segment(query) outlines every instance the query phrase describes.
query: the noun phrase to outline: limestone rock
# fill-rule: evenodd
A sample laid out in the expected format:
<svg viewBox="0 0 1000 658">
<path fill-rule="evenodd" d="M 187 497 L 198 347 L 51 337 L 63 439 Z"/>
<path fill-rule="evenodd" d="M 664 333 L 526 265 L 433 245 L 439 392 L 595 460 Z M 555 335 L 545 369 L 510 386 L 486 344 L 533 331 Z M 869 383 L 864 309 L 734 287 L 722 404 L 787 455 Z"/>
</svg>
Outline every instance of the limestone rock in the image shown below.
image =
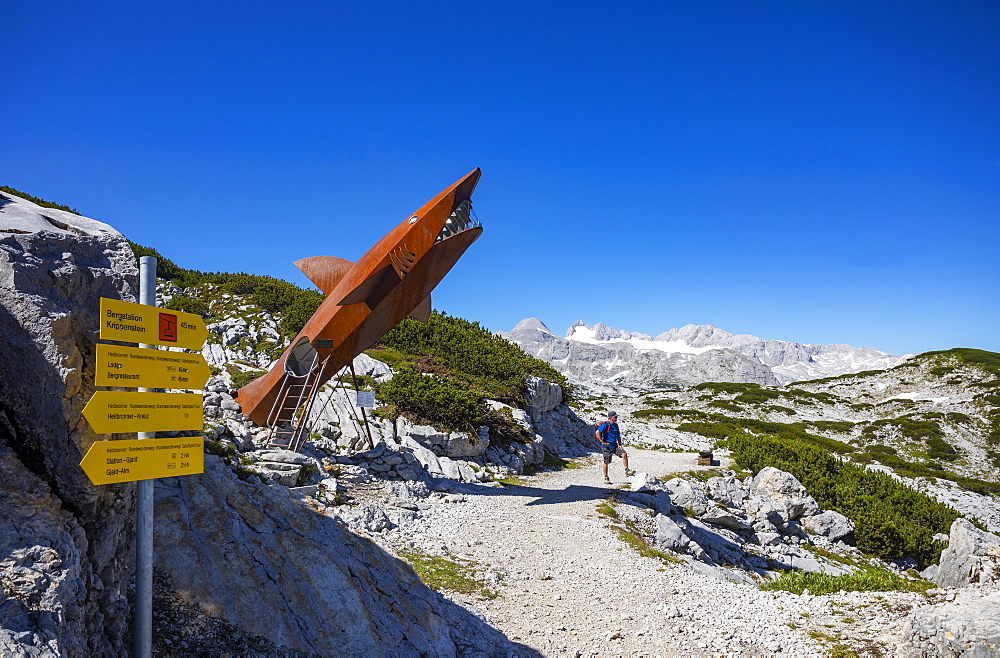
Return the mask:
<svg viewBox="0 0 1000 658">
<path fill-rule="evenodd" d="M 12 195 L 0 192 L 0 527 L 17 529 L 0 535 L 0 654 L 124 655 L 123 635 L 128 622 L 126 590 L 132 572 L 135 484 L 93 486 L 78 464 L 93 441 L 115 437 L 95 435 L 80 413 L 93 392 L 100 296 L 133 301 L 138 277 L 135 259 L 124 237 L 106 224 L 63 211 L 42 207 Z"/>
<path fill-rule="evenodd" d="M 683 531 L 671 517 L 662 514 L 658 514 L 655 519 L 657 528 L 655 537 L 655 541 L 657 545 L 672 551 L 680 553 L 687 552 L 690 541 Z"/>
<path fill-rule="evenodd" d="M 369 541 L 350 533 L 335 519 L 309 507 L 316 503 L 294 499 L 285 489 L 238 481 L 218 458 L 206 454 L 204 475 L 157 480 L 155 533 L 157 566 L 170 575 L 179 594 L 209 615 L 252 630 L 288 650 L 323 655 L 368 655 L 375 647 L 380 654 L 452 656 L 462 652 L 507 656 L 514 648 L 499 632 L 423 585 L 410 567 Z M 212 569 L 193 569 L 191 565 L 212 565 Z"/>
<path fill-rule="evenodd" d="M 751 492 L 767 499 L 775 509 L 778 509 L 785 520 L 796 520 L 803 516 L 809 516 L 819 514 L 821 510 L 819 506 L 801 483 L 791 474 L 772 467 L 765 467 L 754 478 L 751 485 Z"/>
<path fill-rule="evenodd" d="M 949 546 L 942 553 L 935 581 L 941 587 L 959 587 L 972 583 L 979 583 L 983 584 L 1000 582 L 1000 537 L 980 530 L 965 518 L 958 518 L 953 523 L 950 530 Z"/>
<path fill-rule="evenodd" d="M 753 528 L 747 523 L 745 519 L 734 514 L 729 510 L 721 506 L 713 504 L 709 506 L 707 510 L 699 514 L 698 517 L 702 521 L 727 528 L 736 531 L 749 531 Z"/>
<path fill-rule="evenodd" d="M 749 494 L 739 479 L 734 476 L 717 476 L 709 479 L 706 483 L 712 498 L 724 506 L 737 509 L 743 507 L 743 503 Z"/>
<path fill-rule="evenodd" d="M 682 478 L 674 478 L 665 483 L 665 488 L 674 504 L 685 509 L 691 508 L 696 516 L 704 513 L 708 510 L 710 503 L 705 493 L 690 482 Z"/>
<path fill-rule="evenodd" d="M 828 510 L 816 515 L 802 517 L 801 522 L 803 527 L 809 534 L 824 536 L 832 541 L 836 541 L 852 533 L 855 529 L 854 523 L 844 515 L 832 510 Z"/>
<path fill-rule="evenodd" d="M 914 610 L 906 620 L 903 631 L 913 650 L 910 655 L 960 656 L 985 658 L 997 655 L 1000 650 L 1000 590 L 981 591 L 973 589 L 960 591 L 953 602 Z"/>
<path fill-rule="evenodd" d="M 658 490 L 662 490 L 664 485 L 655 477 L 643 472 L 639 472 L 631 478 L 630 491 L 635 492 L 652 493 Z"/>
<path fill-rule="evenodd" d="M 482 455 L 489 447 L 489 440 L 482 440 L 478 434 L 474 435 L 464 432 L 446 432 L 440 431 L 430 426 L 413 424 L 404 418 L 400 418 L 397 422 L 397 437 L 406 436 L 432 451 L 438 456 L 451 457 L 472 457 Z"/>
<path fill-rule="evenodd" d="M 545 379 L 530 375 L 526 380 L 526 396 L 528 412 L 535 421 L 541 418 L 543 414 L 553 410 L 563 401 L 563 392 L 560 386 Z"/>
</svg>

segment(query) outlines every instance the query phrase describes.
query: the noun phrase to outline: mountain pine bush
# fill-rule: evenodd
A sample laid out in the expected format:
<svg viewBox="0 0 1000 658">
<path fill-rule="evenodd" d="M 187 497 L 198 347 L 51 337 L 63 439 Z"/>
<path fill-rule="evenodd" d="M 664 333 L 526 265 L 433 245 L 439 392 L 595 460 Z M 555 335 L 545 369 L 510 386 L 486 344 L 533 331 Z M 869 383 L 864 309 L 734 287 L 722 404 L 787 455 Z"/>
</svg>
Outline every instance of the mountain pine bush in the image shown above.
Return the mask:
<svg viewBox="0 0 1000 658">
<path fill-rule="evenodd" d="M 49 208 L 67 211 L 75 214 L 80 215 L 79 211 L 64 205 L 51 202 L 20 191 L 14 188 L 6 186 L 0 186 L 0 191 L 9 194 L 17 196 L 32 202 L 39 206 Z"/>
<path fill-rule="evenodd" d="M 424 356 L 423 369 L 432 370 L 434 365 L 442 367 L 454 377 L 463 381 L 478 391 L 480 395 L 519 406 L 524 404 L 525 379 L 532 374 L 558 384 L 566 391 L 569 386 L 564 376 L 546 363 L 528 355 L 518 346 L 490 332 L 477 323 L 434 311 L 426 324 L 407 318 L 384 336 L 370 353 L 378 359 L 387 353 L 390 361 L 409 361 L 415 363 Z"/>
<path fill-rule="evenodd" d="M 768 465 L 789 472 L 799 480 L 823 508 L 841 512 L 856 524 L 855 537 L 858 548 L 868 554 L 885 559 L 912 557 L 924 566 L 938 561 L 944 546 L 932 540 L 934 533 L 948 533 L 951 523 L 960 515 L 955 510 L 922 493 L 912 490 L 885 473 L 869 471 L 862 466 L 843 461 L 825 450 L 801 440 L 752 435 L 740 432 L 730 434 L 722 444 L 729 448 L 735 461 L 742 467 L 756 473 Z"/>
<path fill-rule="evenodd" d="M 278 328 L 287 338 L 294 338 L 325 298 L 318 290 L 305 289 L 283 280 L 274 277 L 244 273 L 205 272 L 181 267 L 152 248 L 142 246 L 129 241 L 130 246 L 137 259 L 142 256 L 152 256 L 157 258 L 157 278 L 169 280 L 179 287 L 188 289 L 189 294 L 176 297 L 166 307 L 208 316 L 208 299 L 219 292 L 245 296 L 250 302 L 271 313 L 281 316 Z M 208 283 L 199 296 L 189 289 L 198 287 Z"/>
</svg>

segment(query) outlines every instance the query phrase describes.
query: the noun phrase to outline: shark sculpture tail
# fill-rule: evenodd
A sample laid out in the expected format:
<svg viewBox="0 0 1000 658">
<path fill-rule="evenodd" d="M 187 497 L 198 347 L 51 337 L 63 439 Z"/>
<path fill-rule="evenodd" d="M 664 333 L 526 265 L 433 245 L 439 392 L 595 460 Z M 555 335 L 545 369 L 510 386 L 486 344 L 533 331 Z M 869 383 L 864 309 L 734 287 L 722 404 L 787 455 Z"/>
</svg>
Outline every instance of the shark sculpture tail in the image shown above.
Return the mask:
<svg viewBox="0 0 1000 658">
<path fill-rule="evenodd" d="M 426 322 L 431 312 L 430 293 L 483 231 L 472 212 L 471 196 L 482 172 L 477 168 L 441 192 L 387 233 L 356 262 L 329 256 L 305 258 L 294 263 L 327 297 L 268 373 L 238 390 L 236 398 L 245 414 L 257 425 L 274 427 L 282 423 L 296 424 L 296 416 L 318 388 L 407 316 Z"/>
</svg>

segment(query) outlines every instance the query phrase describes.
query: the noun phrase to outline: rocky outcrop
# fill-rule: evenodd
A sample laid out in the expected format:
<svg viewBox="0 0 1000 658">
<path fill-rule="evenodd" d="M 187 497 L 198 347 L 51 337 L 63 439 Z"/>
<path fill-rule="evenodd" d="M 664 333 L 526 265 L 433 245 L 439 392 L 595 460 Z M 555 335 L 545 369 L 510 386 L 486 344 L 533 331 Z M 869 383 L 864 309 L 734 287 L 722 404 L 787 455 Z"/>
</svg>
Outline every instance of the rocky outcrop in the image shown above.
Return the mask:
<svg viewBox="0 0 1000 658">
<path fill-rule="evenodd" d="M 516 648 L 495 629 L 423 585 L 409 566 L 369 541 L 349 532 L 336 518 L 326 515 L 320 505 L 292 497 L 284 487 L 272 487 L 240 481 L 214 456 L 206 455 L 203 475 L 159 480 L 156 489 L 156 566 L 170 574 L 177 590 L 188 603 L 196 604 L 209 615 L 254 630 L 284 649 L 322 655 L 368 655 L 374 650 L 381 655 L 423 655 L 450 656 L 479 652 L 483 655 L 509 655 Z"/>
<path fill-rule="evenodd" d="M 658 388 L 685 387 L 708 381 L 744 382 L 771 385 L 874 369 L 890 368 L 905 359 L 870 348 L 859 348 L 847 345 L 809 345 L 777 340 L 764 340 L 748 335 L 735 335 L 710 325 L 688 325 L 651 337 L 645 334 L 615 329 L 600 323 L 591 328 L 579 321 L 570 327 L 565 338 L 557 336 L 536 318 L 528 318 L 501 335 L 521 346 L 526 352 L 550 363 L 579 387 L 598 394 L 621 394 Z"/>
<path fill-rule="evenodd" d="M 1000 584 L 1000 537 L 981 530 L 964 518 L 958 518 L 952 523 L 949 536 L 949 545 L 942 553 L 940 562 L 932 578 L 940 587 L 960 587 L 971 583 L 988 584 Z"/>
<path fill-rule="evenodd" d="M 769 367 L 781 383 L 834 376 L 866 370 L 888 369 L 908 358 L 895 356 L 869 347 L 856 347 L 844 344 L 816 345 L 777 340 L 767 340 L 744 334 L 735 335 L 714 326 L 689 324 L 683 327 L 672 329 L 657 336 L 653 340 L 665 342 L 679 341 L 696 348 L 720 347 L 734 350 Z"/>
<path fill-rule="evenodd" d="M 808 516 L 819 514 L 820 507 L 799 481 L 791 474 L 772 467 L 764 467 L 754 478 L 750 487 L 751 494 L 755 495 L 758 500 L 751 500 L 747 505 L 753 507 L 755 511 L 773 511 L 778 513 L 784 521 L 793 521 Z"/>
<path fill-rule="evenodd" d="M 904 628 L 904 635 L 907 639 L 911 650 L 906 653 L 915 656 L 939 656 L 975 658 L 986 658 L 997 656 L 1000 651 L 1000 590 L 965 589 L 949 595 L 950 602 L 916 610 L 907 618 Z"/>
<path fill-rule="evenodd" d="M 567 377 L 573 384 L 593 393 L 622 393 L 642 391 L 658 388 L 685 387 L 707 381 L 750 382 L 777 386 L 778 381 L 767 367 L 737 352 L 728 349 L 708 350 L 700 353 L 668 352 L 655 349 L 637 349 L 627 342 L 610 342 L 594 343 L 558 337 L 536 318 L 530 318 L 521 322 L 511 332 L 500 334 L 517 344 L 527 353 L 551 364 Z"/>
<path fill-rule="evenodd" d="M 94 388 L 95 343 L 100 297 L 133 299 L 137 277 L 136 262 L 123 236 L 104 224 L 63 211 L 47 209 L 8 194 L 0 194 L 0 528 L 0 650 L 4 655 L 125 655 L 122 638 L 129 619 L 126 592 L 133 566 L 134 484 L 92 486 L 78 463 L 96 436 L 80 414 Z"/>
<path fill-rule="evenodd" d="M 641 472 L 632 477 L 628 502 L 649 508 L 652 521 L 633 514 L 633 526 L 644 531 L 652 544 L 698 562 L 711 573 L 723 578 L 749 582 L 745 577 L 717 567 L 737 567 L 749 572 L 763 574 L 776 568 L 840 574 L 852 570 L 840 563 L 814 554 L 805 547 L 811 544 L 856 558 L 860 556 L 856 549 L 837 541 L 853 530 L 853 523 L 834 511 L 822 511 L 797 480 L 789 473 L 772 468 L 762 470 L 756 478 L 740 481 L 731 471 L 703 482 L 677 477 L 665 482 Z"/>
</svg>

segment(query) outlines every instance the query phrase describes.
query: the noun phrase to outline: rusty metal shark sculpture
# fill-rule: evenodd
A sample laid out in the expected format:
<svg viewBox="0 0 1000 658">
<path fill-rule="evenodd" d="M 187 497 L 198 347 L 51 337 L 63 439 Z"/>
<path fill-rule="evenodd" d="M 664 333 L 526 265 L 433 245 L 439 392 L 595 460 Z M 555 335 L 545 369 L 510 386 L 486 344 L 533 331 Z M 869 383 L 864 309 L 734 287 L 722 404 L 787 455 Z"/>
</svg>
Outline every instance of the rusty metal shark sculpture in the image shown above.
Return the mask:
<svg viewBox="0 0 1000 658">
<path fill-rule="evenodd" d="M 431 313 L 430 293 L 483 231 L 471 211 L 471 195 L 482 173 L 478 167 L 440 193 L 384 236 L 355 263 L 340 258 L 320 256 L 299 260 L 294 263 L 327 297 L 268 373 L 239 389 L 236 399 L 245 414 L 257 425 L 274 427 L 296 423 L 296 416 L 305 413 L 314 391 L 409 315 L 426 323 Z M 287 447 L 298 449 L 290 436 Z"/>
</svg>

